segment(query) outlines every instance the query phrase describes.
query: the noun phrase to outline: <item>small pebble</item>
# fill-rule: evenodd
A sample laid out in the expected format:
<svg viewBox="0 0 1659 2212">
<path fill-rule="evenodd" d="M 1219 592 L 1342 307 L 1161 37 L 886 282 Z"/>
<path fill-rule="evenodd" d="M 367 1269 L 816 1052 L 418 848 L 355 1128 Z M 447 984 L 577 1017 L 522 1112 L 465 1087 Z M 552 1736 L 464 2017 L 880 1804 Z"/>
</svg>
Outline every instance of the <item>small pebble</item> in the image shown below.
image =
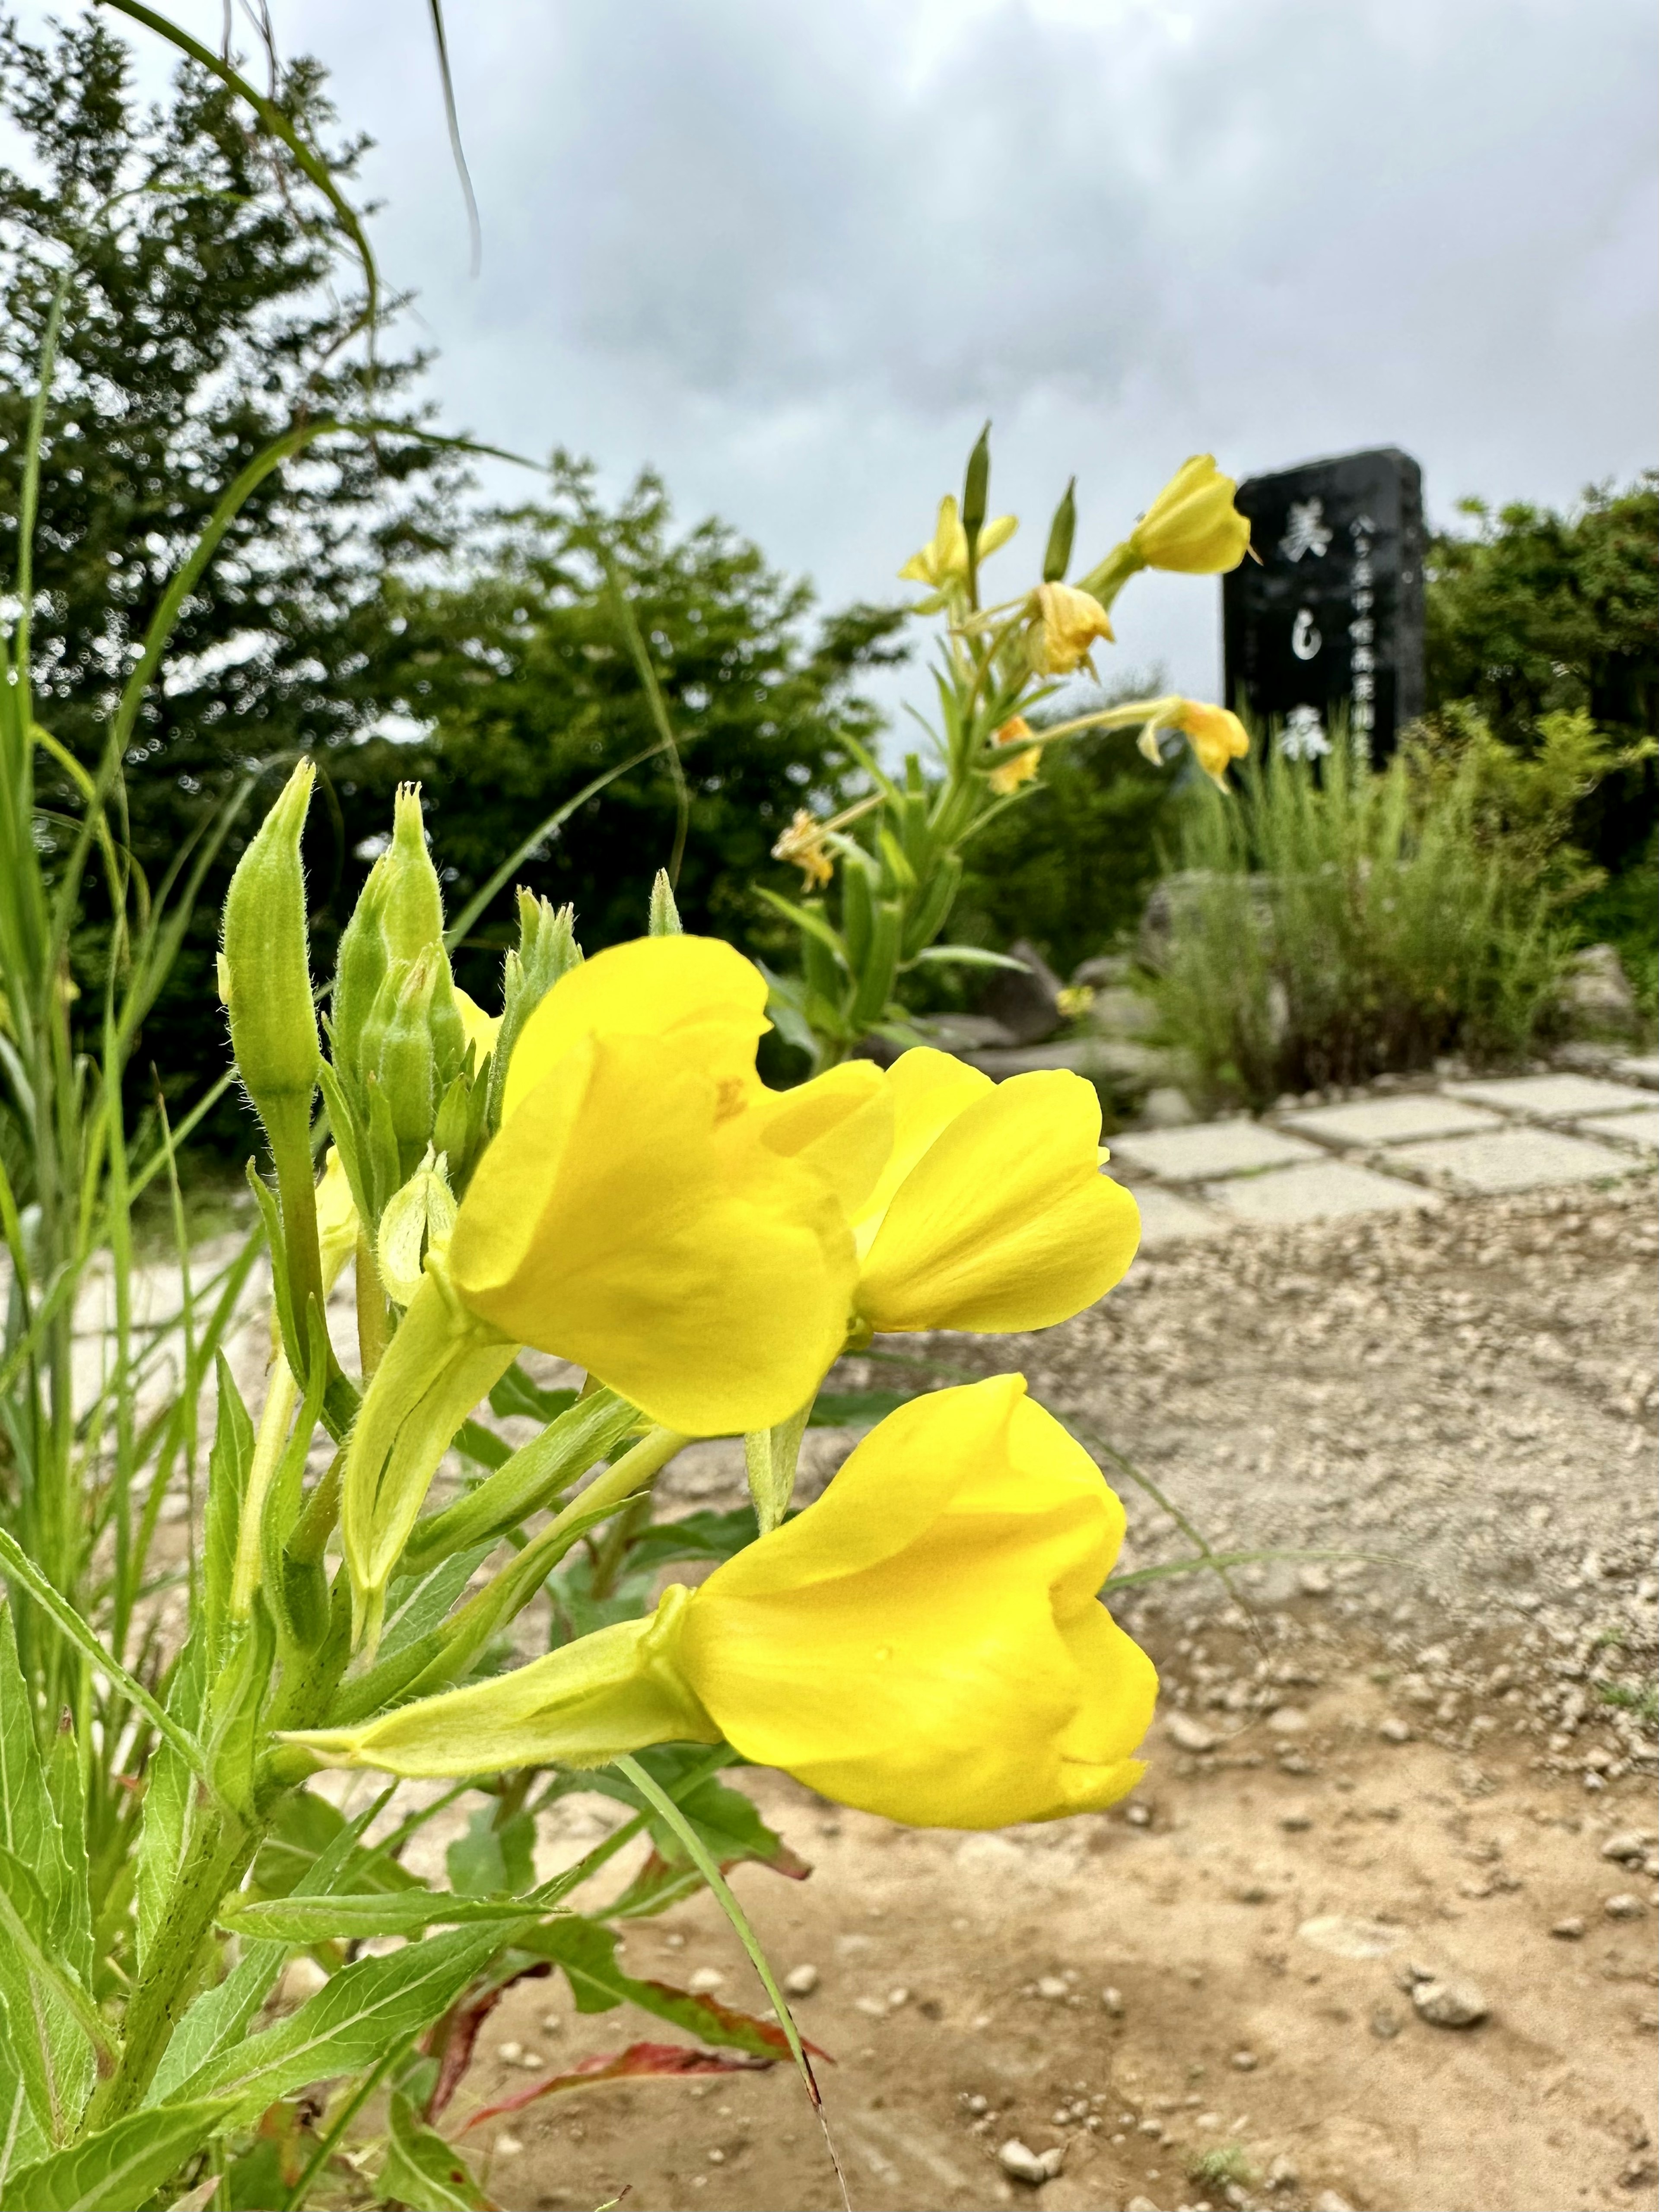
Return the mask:
<svg viewBox="0 0 1659 2212">
<path fill-rule="evenodd" d="M 786 1994 L 793 1997 L 805 1997 L 813 1995 L 820 1984 L 820 1973 L 817 1966 L 809 1963 L 803 1963 L 790 1970 L 784 1978 L 782 1986 Z"/>
<path fill-rule="evenodd" d="M 977 2116 L 986 2113 L 989 2108 L 988 2100 L 982 2094 L 975 2094 L 966 2097 L 965 2106 L 969 2113 Z"/>
<path fill-rule="evenodd" d="M 1259 2063 L 1256 2055 L 1249 2050 L 1238 2050 L 1232 2054 L 1231 2063 L 1235 2069 L 1243 2072 L 1250 2072 L 1255 2070 Z"/>
<path fill-rule="evenodd" d="M 1549 1932 L 1553 1937 L 1566 1941 L 1576 1941 L 1582 1938 L 1586 1931 L 1586 1922 L 1581 1916 L 1572 1916 L 1555 1923 Z"/>
<path fill-rule="evenodd" d="M 1644 1908 L 1641 1899 L 1632 1893 L 1621 1893 L 1609 1896 L 1604 1900 L 1603 1911 L 1606 1917 L 1611 1919 L 1622 1921 L 1637 1919 L 1644 1915 Z"/>
<path fill-rule="evenodd" d="M 1053 1975 L 1045 1975 L 1039 1978 L 1036 1984 L 1036 1993 L 1040 1997 L 1052 2001 L 1062 1999 L 1068 1994 L 1068 1984 L 1062 1978 Z"/>
<path fill-rule="evenodd" d="M 890 2009 L 898 2009 L 908 2002 L 911 1992 L 906 1985 L 890 1990 L 886 2002 Z"/>
<path fill-rule="evenodd" d="M 1194 1717 L 1177 1710 L 1168 1714 L 1164 1724 L 1165 1732 L 1178 1749 L 1196 1755 L 1200 1755 L 1214 1751 L 1220 1741 L 1215 1732 Z"/>
<path fill-rule="evenodd" d="M 525 2145 L 520 2139 L 508 2132 L 501 2132 L 494 2136 L 492 2148 L 495 2155 L 506 2158 L 515 2157 L 522 2154 Z"/>
<path fill-rule="evenodd" d="M 1347 2201 L 1334 2191 L 1327 2190 L 1322 2192 L 1314 2201 L 1313 2212 L 1353 2212 L 1353 2209 Z"/>
<path fill-rule="evenodd" d="M 1629 1831 L 1613 1835 L 1602 1844 L 1601 1856 L 1607 1860 L 1623 1863 L 1640 1862 L 1659 1841 L 1654 1832 Z"/>
<path fill-rule="evenodd" d="M 1304 1810 L 1292 1810 L 1280 1816 L 1279 1826 L 1287 1832 L 1302 1832 L 1311 1829 L 1313 1823 L 1312 1816 Z"/>
<path fill-rule="evenodd" d="M 1130 1805 L 1126 1811 L 1125 1819 L 1132 1826 L 1143 1828 L 1151 1825 L 1152 1816 L 1149 1808 L 1143 1804 L 1136 1802 Z"/>
<path fill-rule="evenodd" d="M 1121 2017 L 1124 2011 L 1124 2001 L 1121 1991 L 1115 1987 L 1109 1986 L 1102 1990 L 1101 2000 L 1102 2007 L 1104 2012 L 1114 2018 Z"/>
<path fill-rule="evenodd" d="M 539 2024 L 544 2033 L 550 2036 L 560 2035 L 563 2031 L 563 2021 L 558 2014 L 550 2012 L 542 2015 Z"/>
<path fill-rule="evenodd" d="M 1287 2155 L 1280 2154 L 1274 2158 L 1268 2168 L 1267 2175 L 1267 2186 L 1275 2189 L 1295 2189 L 1299 2179 L 1298 2169 Z"/>
<path fill-rule="evenodd" d="M 1143 2195 L 1138 2195 L 1127 2201 L 1124 2212 L 1158 2212 L 1158 2209 L 1152 2201 Z"/>
<path fill-rule="evenodd" d="M 523 2055 L 523 2045 L 518 2040 L 504 2040 L 496 2045 L 496 2055 L 505 2063 L 517 2065 L 521 2061 Z"/>
<path fill-rule="evenodd" d="M 710 2165 L 719 2166 L 725 2162 L 726 2154 L 723 2149 L 717 2147 L 709 2150 L 707 2154 L 708 2161 Z"/>
<path fill-rule="evenodd" d="M 1380 2004 L 1372 2010 L 1370 2021 L 1370 2032 L 1379 2039 L 1394 2039 L 1401 2033 L 1404 2024 L 1401 2016 L 1393 2006 Z"/>
<path fill-rule="evenodd" d="M 1472 1983 L 1462 1978 L 1415 1980 L 1410 1995 L 1419 2014 L 1429 2023 L 1453 2029 L 1475 2026 L 1486 2018 L 1490 2008 L 1483 1993 Z"/>
<path fill-rule="evenodd" d="M 283 1968 L 278 1985 L 278 2002 L 285 2007 L 297 2005 L 316 1994 L 326 1985 L 329 1978 L 325 1971 L 312 1958 L 301 1954 L 290 1960 Z"/>
<path fill-rule="evenodd" d="M 1325 1567 L 1316 1563 L 1302 1565 L 1298 1571 L 1297 1579 L 1300 1589 L 1304 1594 L 1310 1595 L 1325 1595 L 1330 1593 L 1332 1587 L 1331 1575 Z"/>
<path fill-rule="evenodd" d="M 687 1987 L 692 1993 L 702 1995 L 712 1994 L 724 1985 L 726 1978 L 721 1971 L 713 1966 L 696 1968 L 689 1978 Z"/>
<path fill-rule="evenodd" d="M 1300 1709 L 1291 1706 L 1282 1706 L 1268 1716 L 1267 1727 L 1273 1733 L 1281 1735 L 1300 1735 L 1306 1731 L 1310 1724 L 1306 1713 Z"/>
<path fill-rule="evenodd" d="M 1378 1724 L 1376 1734 L 1384 1741 L 1397 1745 L 1407 1743 L 1412 1740 L 1413 1732 L 1408 1723 L 1400 1717 L 1389 1715 L 1384 1717 Z"/>
<path fill-rule="evenodd" d="M 1016 2137 L 1000 2144 L 997 2155 L 1001 2169 L 1012 2178 L 1036 2187 L 1056 2177 L 1063 2168 L 1064 2148 L 1054 2148 L 1037 2154 Z"/>
</svg>

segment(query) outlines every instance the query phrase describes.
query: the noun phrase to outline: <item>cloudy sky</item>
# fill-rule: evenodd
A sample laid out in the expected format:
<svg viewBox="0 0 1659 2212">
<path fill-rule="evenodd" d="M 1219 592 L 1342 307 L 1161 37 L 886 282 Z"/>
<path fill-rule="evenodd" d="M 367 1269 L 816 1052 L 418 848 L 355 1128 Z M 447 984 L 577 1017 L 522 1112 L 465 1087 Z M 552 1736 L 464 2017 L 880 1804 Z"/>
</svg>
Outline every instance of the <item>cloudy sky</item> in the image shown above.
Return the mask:
<svg viewBox="0 0 1659 2212">
<path fill-rule="evenodd" d="M 1653 412 L 1658 185 L 1651 99 L 1659 23 L 1650 0 L 844 0 L 827 8 L 763 0 L 447 0 L 462 119 L 483 221 L 484 264 L 473 279 L 421 0 L 270 0 L 282 43 L 329 64 L 343 118 L 380 141 L 367 173 L 386 275 L 418 293 L 421 333 L 441 351 L 435 385 L 451 422 L 523 451 L 586 451 L 618 486 L 644 463 L 661 469 L 683 513 L 720 512 L 834 599 L 886 594 L 987 414 L 994 419 L 994 503 L 1025 514 L 1032 562 L 1066 477 L 1079 475 L 1079 562 L 1095 559 L 1188 453 L 1210 448 L 1240 475 L 1358 446 L 1397 443 L 1419 458 L 1432 516 L 1465 494 L 1559 501 L 1659 458 Z M 1212 693 L 1218 680 L 1218 592 L 1208 580 L 1142 579 L 1121 604 L 1121 665 L 1161 661 L 1182 688 Z M 179 16 L 217 41 L 219 0 L 178 0 Z"/>
</svg>

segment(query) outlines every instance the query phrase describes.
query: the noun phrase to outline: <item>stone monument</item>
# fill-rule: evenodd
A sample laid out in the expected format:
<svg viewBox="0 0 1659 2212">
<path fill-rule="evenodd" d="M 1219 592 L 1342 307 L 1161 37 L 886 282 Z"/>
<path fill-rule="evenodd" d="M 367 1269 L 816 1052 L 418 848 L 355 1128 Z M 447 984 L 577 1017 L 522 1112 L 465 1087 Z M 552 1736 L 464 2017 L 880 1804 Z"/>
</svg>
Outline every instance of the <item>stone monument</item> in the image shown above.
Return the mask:
<svg viewBox="0 0 1659 2212">
<path fill-rule="evenodd" d="M 1360 760 L 1379 764 L 1393 750 L 1401 727 L 1422 713 L 1424 700 L 1423 529 L 1420 468 L 1398 449 L 1384 448 L 1324 459 L 1240 483 L 1236 504 L 1252 523 L 1252 555 L 1223 580 L 1226 702 L 1277 726 L 1279 745 L 1286 757 L 1316 759 L 1331 750 L 1334 718 L 1344 714 L 1355 753 Z"/>
</svg>

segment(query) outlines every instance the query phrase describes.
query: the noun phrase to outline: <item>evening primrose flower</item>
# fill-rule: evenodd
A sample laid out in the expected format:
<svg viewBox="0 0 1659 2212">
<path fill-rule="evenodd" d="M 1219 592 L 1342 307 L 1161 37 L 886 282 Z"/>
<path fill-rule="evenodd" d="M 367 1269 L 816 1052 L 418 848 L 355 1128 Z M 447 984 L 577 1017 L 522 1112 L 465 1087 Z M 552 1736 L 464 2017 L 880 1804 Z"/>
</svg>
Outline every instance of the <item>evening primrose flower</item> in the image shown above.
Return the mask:
<svg viewBox="0 0 1659 2212">
<path fill-rule="evenodd" d="M 1250 523 L 1233 505 L 1237 482 L 1219 471 L 1212 455 L 1189 457 L 1156 498 L 1131 535 L 1129 544 L 1142 565 L 1189 574 L 1211 574 L 1232 570 L 1242 560 L 1249 544 Z"/>
<path fill-rule="evenodd" d="M 1032 670 L 1041 675 L 1067 674 L 1086 662 L 1096 640 L 1113 641 L 1114 634 L 1107 611 L 1090 592 L 1061 583 L 1042 583 L 1031 593 L 1028 605 L 1027 650 Z"/>
<path fill-rule="evenodd" d="M 1232 759 L 1247 757 L 1249 748 L 1249 736 L 1237 715 L 1220 707 L 1175 696 L 1146 702 L 1140 710 L 1146 718 L 1137 749 L 1155 765 L 1162 764 L 1157 732 L 1166 726 L 1185 733 L 1201 770 L 1221 789 L 1227 790 L 1226 770 Z"/>
<path fill-rule="evenodd" d="M 991 742 L 998 748 L 1024 747 L 992 769 L 988 778 L 991 790 L 1000 797 L 1007 795 L 1039 775 L 1042 759 L 1042 747 L 1028 742 L 1034 735 L 1025 718 L 1017 715 L 1000 726 Z"/>
<path fill-rule="evenodd" d="M 833 1191 L 809 1165 L 782 1157 L 763 1141 L 765 1091 L 754 1069 L 756 1042 L 766 1028 L 764 978 L 732 948 L 712 939 L 672 934 L 620 945 L 566 972 L 527 1018 L 506 1073 L 501 1130 L 476 1167 L 442 1255 L 428 1248 L 424 1274 L 367 1395 L 347 1449 L 341 1520 L 360 1641 L 374 1642 L 388 1582 L 449 1438 L 525 1343 L 585 1367 L 663 1425 L 690 1436 L 749 1431 L 782 1421 L 810 1396 L 844 1342 L 855 1267 L 852 1239 Z"/>
<path fill-rule="evenodd" d="M 824 825 L 806 809 L 797 809 L 787 829 L 779 837 L 772 848 L 772 857 L 794 865 L 802 871 L 805 889 L 809 891 L 826 886 L 833 878 L 834 867 L 824 844 Z"/>
<path fill-rule="evenodd" d="M 1115 1623 L 1097 1596 L 1121 1547 L 1124 1510 L 1081 1447 L 1027 1395 L 1023 1376 L 1007 1376 L 920 1398 L 888 1417 L 854 1449 L 820 1500 L 723 1565 L 696 1590 L 672 1588 L 649 1618 L 601 1630 L 509 1674 L 407 1705 L 362 1727 L 294 1737 L 325 1761 L 415 1777 L 459 1776 L 532 1764 L 592 1765 L 657 1741 L 728 1741 L 751 1762 L 780 1767 L 826 1796 L 906 1824 L 982 1829 L 1098 1809 L 1124 1796 L 1145 1771 L 1134 1754 L 1151 1722 L 1158 1684 L 1152 1662 Z"/>
<path fill-rule="evenodd" d="M 836 1189 L 854 1230 L 860 1266 L 854 1302 L 861 1329 L 890 1332 L 954 1328 L 994 1333 L 1042 1328 L 1073 1316 L 1108 1292 L 1129 1268 L 1139 1238 L 1139 1213 L 1129 1192 L 1100 1173 L 1100 1103 L 1092 1085 L 1065 1070 L 1036 1072 L 997 1083 L 946 1053 L 918 1047 L 883 1072 L 869 1061 L 850 1061 L 785 1095 L 768 1110 L 768 1143 L 821 1174 Z"/>
<path fill-rule="evenodd" d="M 900 580 L 924 584 L 936 595 L 933 605 L 942 604 L 944 595 L 953 587 L 966 584 L 969 567 L 968 538 L 956 497 L 949 494 L 940 501 L 934 537 L 897 571 Z M 1017 517 L 1005 515 L 988 520 L 979 532 L 976 559 L 982 561 L 1010 539 L 1018 527 Z M 917 611 L 926 611 L 928 602 Z"/>
</svg>

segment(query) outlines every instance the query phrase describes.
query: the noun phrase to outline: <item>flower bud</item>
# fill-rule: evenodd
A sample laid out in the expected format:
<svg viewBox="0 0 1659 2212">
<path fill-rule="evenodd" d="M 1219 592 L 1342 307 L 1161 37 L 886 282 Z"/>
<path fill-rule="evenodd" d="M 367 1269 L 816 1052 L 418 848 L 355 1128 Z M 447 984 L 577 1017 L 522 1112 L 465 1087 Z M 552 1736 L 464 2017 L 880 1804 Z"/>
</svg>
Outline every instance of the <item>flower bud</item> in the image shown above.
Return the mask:
<svg viewBox="0 0 1659 2212">
<path fill-rule="evenodd" d="M 1044 582 L 1030 595 L 1026 646 L 1032 668 L 1039 675 L 1068 674 L 1087 661 L 1091 647 L 1097 639 L 1111 641 L 1114 635 L 1107 611 L 1090 592 L 1057 582 Z"/>
<path fill-rule="evenodd" d="M 436 1102 L 435 1067 L 431 1013 L 438 963 L 430 947 L 404 971 L 386 1023 L 376 1072 L 386 1093 L 401 1151 L 413 1150 L 417 1157 L 429 1139 Z"/>
<path fill-rule="evenodd" d="M 1076 514 L 1074 494 L 1075 480 L 1073 477 L 1055 512 L 1045 554 L 1042 574 L 1044 582 L 1055 583 L 1063 580 L 1071 558 L 1075 529 Z"/>
<path fill-rule="evenodd" d="M 1235 481 L 1220 472 L 1212 455 L 1189 457 L 1158 495 L 1130 536 L 1129 544 L 1144 565 L 1183 573 L 1210 574 L 1231 570 L 1243 560 L 1249 542 L 1250 524 L 1234 507 Z"/>
<path fill-rule="evenodd" d="M 389 959 L 415 960 L 428 946 L 442 942 L 443 923 L 441 892 L 427 846 L 418 784 L 399 785 L 394 797 L 394 823 L 392 844 L 375 866 L 384 872 L 385 893 L 380 922 Z"/>
<path fill-rule="evenodd" d="M 648 935 L 656 936 L 683 934 L 683 927 L 672 885 L 666 870 L 659 869 L 653 881 L 649 903 Z"/>
<path fill-rule="evenodd" d="M 988 421 L 973 448 L 966 468 L 961 521 L 970 548 L 976 552 L 978 538 L 987 519 L 988 494 L 990 424 Z"/>
<path fill-rule="evenodd" d="M 428 1250 L 441 1260 L 447 1252 L 459 1211 L 447 1180 L 446 1156 L 428 1146 L 419 1168 L 391 1200 L 382 1215 L 377 1237 L 376 1255 L 380 1279 L 390 1296 L 401 1306 L 408 1307 L 420 1286 Z"/>
<path fill-rule="evenodd" d="M 267 1103 L 299 1102 L 307 1110 L 319 1078 L 320 1051 L 309 970 L 305 889 L 300 844 L 315 772 L 310 760 L 301 760 L 237 865 L 225 902 L 219 987 L 228 1003 L 232 1041 L 239 1073 L 258 1111 L 268 1121 Z"/>
</svg>

